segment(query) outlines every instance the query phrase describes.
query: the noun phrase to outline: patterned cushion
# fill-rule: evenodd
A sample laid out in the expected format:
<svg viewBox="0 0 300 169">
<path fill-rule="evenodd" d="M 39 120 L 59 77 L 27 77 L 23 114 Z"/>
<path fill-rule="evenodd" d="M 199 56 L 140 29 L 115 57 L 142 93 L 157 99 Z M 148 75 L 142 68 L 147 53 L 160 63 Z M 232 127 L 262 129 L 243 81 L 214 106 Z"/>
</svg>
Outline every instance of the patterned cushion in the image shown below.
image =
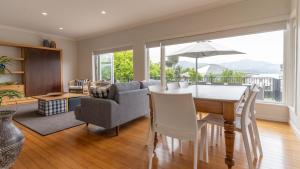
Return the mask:
<svg viewBox="0 0 300 169">
<path fill-rule="evenodd" d="M 108 92 L 110 85 L 106 85 L 108 86 L 103 86 L 91 87 L 90 90 L 90 95 L 97 98 L 107 98 L 108 96 Z"/>
<path fill-rule="evenodd" d="M 83 86 L 84 84 L 85 83 L 89 80 L 87 79 L 82 80 L 76 79 L 75 81 L 75 85 L 78 86 Z"/>
</svg>

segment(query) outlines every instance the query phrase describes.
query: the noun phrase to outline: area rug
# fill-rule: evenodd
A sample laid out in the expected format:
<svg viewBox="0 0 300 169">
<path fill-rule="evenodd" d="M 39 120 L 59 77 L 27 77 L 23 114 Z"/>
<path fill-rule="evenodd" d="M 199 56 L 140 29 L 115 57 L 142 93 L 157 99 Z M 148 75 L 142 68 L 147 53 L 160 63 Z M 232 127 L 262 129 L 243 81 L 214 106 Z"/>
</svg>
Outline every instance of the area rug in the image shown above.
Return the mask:
<svg viewBox="0 0 300 169">
<path fill-rule="evenodd" d="M 45 116 L 38 114 L 37 109 L 37 105 L 35 104 L 27 104 L 29 105 L 24 105 L 18 106 L 17 111 L 17 112 L 13 118 L 15 121 L 32 130 L 44 136 L 51 134 L 71 128 L 79 125 L 84 124 L 84 122 L 76 120 L 74 112 L 68 112 L 50 116 Z"/>
</svg>

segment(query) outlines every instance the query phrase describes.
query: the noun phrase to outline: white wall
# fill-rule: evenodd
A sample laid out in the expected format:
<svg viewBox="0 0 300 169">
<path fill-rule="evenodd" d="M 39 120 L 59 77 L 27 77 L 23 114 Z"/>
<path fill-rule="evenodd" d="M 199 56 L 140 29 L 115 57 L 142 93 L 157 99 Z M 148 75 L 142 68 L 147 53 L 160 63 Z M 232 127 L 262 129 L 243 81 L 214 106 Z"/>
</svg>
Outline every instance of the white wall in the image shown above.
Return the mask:
<svg viewBox="0 0 300 169">
<path fill-rule="evenodd" d="M 254 25 L 285 19 L 290 15 L 290 0 L 247 0 L 221 7 L 188 15 L 137 27 L 136 28 L 117 32 L 89 39 L 79 41 L 79 52 L 78 63 L 81 68 L 77 74 L 82 78 L 92 78 L 92 50 L 105 49 L 128 45 L 133 45 L 134 51 L 134 71 L 136 80 L 141 80 L 145 79 L 145 58 L 144 43 L 150 41 L 167 39 L 177 37 L 207 33 Z"/>
<path fill-rule="evenodd" d="M 57 43 L 57 48 L 62 48 L 63 50 L 63 79 L 64 89 L 66 92 L 67 88 L 67 82 L 77 77 L 77 44 L 78 43 L 73 40 L 51 35 L 48 35 L 41 33 L 25 30 L 10 27 L 4 26 L 0 26 L 0 39 L 1 41 L 5 41 L 33 45 L 41 45 L 42 41 L 42 39 L 46 38 L 47 39 L 53 40 Z M 0 55 L 20 55 L 20 53 L 19 49 L 15 48 L 4 47 L 0 47 Z"/>
<path fill-rule="evenodd" d="M 300 129 L 300 59 L 299 57 L 300 45 L 299 41 L 300 37 L 300 2 L 299 0 L 295 0 L 294 2 L 294 6 L 291 8 L 295 10 L 297 31 L 295 36 L 296 36 L 297 43 L 296 50 L 297 51 L 296 66 L 297 75 L 296 79 L 295 79 L 297 83 L 296 88 L 296 100 L 295 109 L 291 109 L 290 112 L 290 124 L 295 127 L 298 131 L 299 133 Z"/>
</svg>

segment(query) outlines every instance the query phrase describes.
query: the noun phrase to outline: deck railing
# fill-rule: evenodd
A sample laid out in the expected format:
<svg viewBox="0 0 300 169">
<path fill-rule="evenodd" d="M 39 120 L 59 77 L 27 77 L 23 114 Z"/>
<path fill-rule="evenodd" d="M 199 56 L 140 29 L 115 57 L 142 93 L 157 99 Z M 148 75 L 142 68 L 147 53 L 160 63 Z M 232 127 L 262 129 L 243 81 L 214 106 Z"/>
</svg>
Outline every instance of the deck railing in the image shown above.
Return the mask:
<svg viewBox="0 0 300 169">
<path fill-rule="evenodd" d="M 270 77 L 237 77 L 211 76 L 203 76 L 205 77 L 200 77 L 198 78 L 198 82 L 197 84 L 208 85 L 246 85 L 251 86 L 252 84 L 256 84 L 259 86 L 259 90 L 260 90 L 257 96 L 257 100 L 269 101 L 274 102 L 282 102 L 282 79 Z M 179 79 L 170 80 L 169 78 L 168 82 L 183 81 L 187 81 L 191 84 L 196 84 L 195 80 L 191 80 L 190 78 L 177 78 Z"/>
</svg>

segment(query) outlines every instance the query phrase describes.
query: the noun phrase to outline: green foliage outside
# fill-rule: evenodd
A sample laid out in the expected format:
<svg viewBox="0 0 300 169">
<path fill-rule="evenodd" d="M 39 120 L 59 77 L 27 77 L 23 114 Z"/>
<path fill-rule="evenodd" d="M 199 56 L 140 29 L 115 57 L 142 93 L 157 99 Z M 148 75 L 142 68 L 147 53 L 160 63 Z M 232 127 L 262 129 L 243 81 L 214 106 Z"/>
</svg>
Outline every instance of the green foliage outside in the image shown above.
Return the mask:
<svg viewBox="0 0 300 169">
<path fill-rule="evenodd" d="M 210 73 L 206 75 L 203 75 L 199 73 L 196 76 L 196 72 L 195 68 L 184 68 L 180 66 L 173 65 L 167 66 L 166 64 L 166 78 L 167 82 L 174 82 L 182 80 L 188 80 L 190 83 L 195 84 L 197 80 L 200 81 L 204 81 L 212 83 L 224 83 L 235 84 L 239 84 L 243 83 L 246 76 L 246 74 L 242 72 L 226 69 L 220 74 Z M 150 79 L 160 80 L 160 64 L 158 63 L 150 63 Z"/>
<path fill-rule="evenodd" d="M 127 50 L 129 51 L 115 52 L 114 55 L 114 77 L 117 82 L 125 82 L 132 81 L 133 79 L 133 51 L 131 50 Z"/>
<path fill-rule="evenodd" d="M 247 75 L 243 72 L 235 71 L 227 69 L 226 69 L 222 72 L 221 77 L 221 82 L 228 83 L 233 83 L 238 84 L 243 83 L 244 79 L 246 76 Z"/>
</svg>

